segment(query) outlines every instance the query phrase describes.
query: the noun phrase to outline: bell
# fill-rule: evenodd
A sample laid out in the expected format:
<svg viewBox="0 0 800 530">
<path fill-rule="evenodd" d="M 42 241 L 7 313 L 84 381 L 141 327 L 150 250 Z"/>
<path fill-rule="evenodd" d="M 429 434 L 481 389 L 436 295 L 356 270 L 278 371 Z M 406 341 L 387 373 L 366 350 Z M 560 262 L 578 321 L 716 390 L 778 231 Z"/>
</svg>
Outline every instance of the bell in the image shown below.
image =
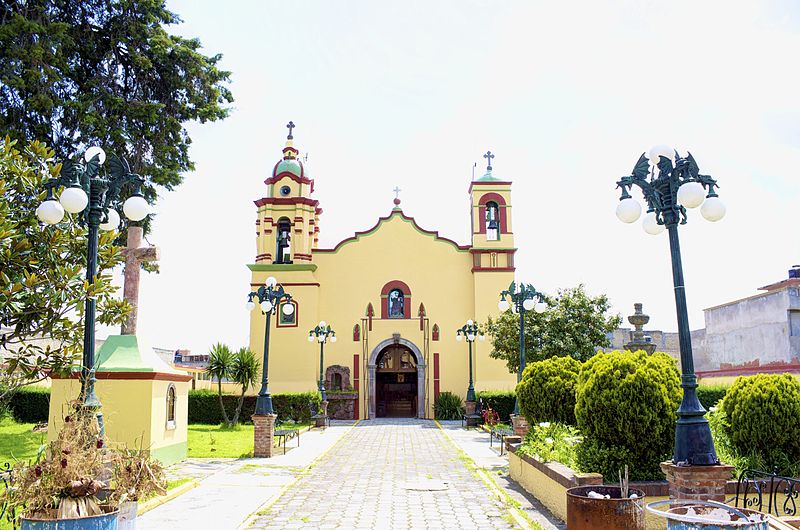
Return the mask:
<svg viewBox="0 0 800 530">
<path fill-rule="evenodd" d="M 496 230 L 500 227 L 499 226 L 497 221 L 493 219 L 494 220 L 490 220 L 487 227 L 490 230 Z"/>
</svg>

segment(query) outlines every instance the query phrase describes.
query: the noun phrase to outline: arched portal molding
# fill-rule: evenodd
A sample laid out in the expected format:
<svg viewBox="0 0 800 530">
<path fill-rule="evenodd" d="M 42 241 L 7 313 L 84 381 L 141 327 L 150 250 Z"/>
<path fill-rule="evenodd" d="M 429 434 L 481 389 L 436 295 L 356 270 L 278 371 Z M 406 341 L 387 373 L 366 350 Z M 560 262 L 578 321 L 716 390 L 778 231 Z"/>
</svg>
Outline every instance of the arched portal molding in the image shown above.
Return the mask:
<svg viewBox="0 0 800 530">
<path fill-rule="evenodd" d="M 368 360 L 368 387 L 369 397 L 368 416 L 370 420 L 376 418 L 376 370 L 378 357 L 385 348 L 392 346 L 400 345 L 409 349 L 416 358 L 417 366 L 417 418 L 425 418 L 425 373 L 426 367 L 423 355 L 420 349 L 412 342 L 399 336 L 399 334 L 394 334 L 392 338 L 381 341 L 372 351 Z"/>
</svg>

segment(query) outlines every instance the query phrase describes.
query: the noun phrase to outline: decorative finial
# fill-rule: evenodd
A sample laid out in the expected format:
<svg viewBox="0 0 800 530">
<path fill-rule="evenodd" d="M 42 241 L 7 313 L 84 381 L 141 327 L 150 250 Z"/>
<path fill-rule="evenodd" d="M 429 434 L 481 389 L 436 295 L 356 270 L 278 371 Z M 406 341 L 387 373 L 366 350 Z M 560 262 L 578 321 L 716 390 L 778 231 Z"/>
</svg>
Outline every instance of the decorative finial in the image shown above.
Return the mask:
<svg viewBox="0 0 800 530">
<path fill-rule="evenodd" d="M 292 140 L 293 138 L 293 129 L 295 126 L 295 125 L 292 120 L 285 126 L 289 129 L 289 133 L 287 137 L 288 140 Z"/>
<path fill-rule="evenodd" d="M 399 194 L 402 190 L 398 187 L 396 187 L 393 191 L 395 192 L 396 196 L 393 201 L 395 205 L 395 206 L 399 206 L 401 202 L 399 198 Z"/>
<path fill-rule="evenodd" d="M 492 159 L 496 156 L 490 152 L 492 151 L 486 151 L 488 152 L 482 156 L 487 159 L 488 164 L 487 165 L 487 171 L 492 171 Z"/>
</svg>

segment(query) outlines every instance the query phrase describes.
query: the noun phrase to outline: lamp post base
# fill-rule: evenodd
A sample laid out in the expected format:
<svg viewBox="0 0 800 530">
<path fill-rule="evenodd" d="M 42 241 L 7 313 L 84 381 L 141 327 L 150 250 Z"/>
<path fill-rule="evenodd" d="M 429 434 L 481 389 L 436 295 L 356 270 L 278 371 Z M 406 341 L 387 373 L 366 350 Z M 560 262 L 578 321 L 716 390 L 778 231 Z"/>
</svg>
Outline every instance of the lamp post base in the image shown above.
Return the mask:
<svg viewBox="0 0 800 530">
<path fill-rule="evenodd" d="M 517 414 L 512 414 L 510 417 L 512 423 L 513 433 L 515 436 L 519 436 L 524 439 L 530 428 L 528 423 L 524 416 Z"/>
<path fill-rule="evenodd" d="M 321 402 L 320 413 L 315 419 L 315 427 L 322 427 L 322 428 L 326 427 L 327 417 L 327 410 L 329 403 L 327 400 Z"/>
<path fill-rule="evenodd" d="M 277 418 L 276 414 L 255 414 L 251 417 L 254 424 L 254 457 L 261 458 L 269 458 L 273 456 L 274 444 L 274 425 Z"/>
<path fill-rule="evenodd" d="M 670 499 L 680 500 L 724 502 L 726 497 L 726 483 L 732 477 L 733 467 L 728 465 L 690 466 L 680 466 L 670 462 L 664 462 L 660 464 L 669 484 L 669 493 Z"/>
<path fill-rule="evenodd" d="M 259 394 L 257 398 L 255 410 L 255 415 L 270 415 L 274 414 L 273 403 L 272 404 L 271 394 L 267 393 L 268 394 Z"/>
</svg>

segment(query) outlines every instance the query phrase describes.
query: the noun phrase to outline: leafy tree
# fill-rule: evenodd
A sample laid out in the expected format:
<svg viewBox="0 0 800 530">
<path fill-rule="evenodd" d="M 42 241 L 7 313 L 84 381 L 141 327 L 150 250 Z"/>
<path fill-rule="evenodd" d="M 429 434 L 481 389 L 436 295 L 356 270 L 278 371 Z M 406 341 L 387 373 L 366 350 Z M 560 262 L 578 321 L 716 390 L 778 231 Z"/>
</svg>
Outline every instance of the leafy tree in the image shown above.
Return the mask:
<svg viewBox="0 0 800 530">
<path fill-rule="evenodd" d="M 230 372 L 230 379 L 241 386 L 241 393 L 238 400 L 234 415 L 229 426 L 237 425 L 244 401 L 245 394 L 249 388 L 255 386 L 259 373 L 259 362 L 254 354 L 250 349 L 243 347 L 238 350 L 234 355 Z"/>
<path fill-rule="evenodd" d="M 223 379 L 228 379 L 232 367 L 233 359 L 233 354 L 227 345 L 220 343 L 215 343 L 210 350 L 209 364 L 206 369 L 207 373 L 211 376 L 212 380 L 216 378 L 218 385 L 218 393 L 219 401 L 224 423 L 229 426 L 230 421 L 224 405 L 222 387 L 222 383 Z"/>
<path fill-rule="evenodd" d="M 217 68 L 222 55 L 205 56 L 200 52 L 201 44 L 198 39 L 170 35 L 165 28 L 181 21 L 178 15 L 166 9 L 164 0 L 8 0 L 0 4 L 0 129 L 15 139 L 47 141 L 59 158 L 69 157 L 89 145 L 96 144 L 128 160 L 135 173 L 147 175 L 154 184 L 171 189 L 182 181 L 181 173 L 195 168 L 187 153 L 191 140 L 184 126 L 189 121 L 208 122 L 226 118 L 233 98 L 226 85 L 231 73 Z M 148 184 L 145 194 L 150 201 L 155 198 L 156 188 Z"/>
<path fill-rule="evenodd" d="M 255 385 L 259 372 L 259 363 L 254 353 L 249 349 L 244 347 L 233 353 L 227 345 L 217 343 L 211 348 L 209 362 L 207 369 L 212 378 L 217 380 L 219 401 L 225 426 L 231 428 L 238 423 L 244 400 L 247 390 Z M 222 383 L 223 379 L 241 386 L 241 392 L 233 416 L 229 417 L 224 404 L 222 389 Z"/>
<path fill-rule="evenodd" d="M 597 348 L 609 345 L 607 335 L 619 326 L 621 319 L 619 315 L 608 315 L 609 303 L 605 295 L 590 297 L 582 284 L 574 288 L 560 289 L 556 296 L 547 298 L 548 310 L 542 314 L 526 310 L 524 323 L 525 333 L 526 362 L 533 362 L 556 356 L 569 356 L 584 362 L 595 354 Z M 485 327 L 492 340 L 491 358 L 505 360 L 510 373 L 516 373 L 519 368 L 519 316 L 509 311 L 494 319 L 490 317 Z"/>
<path fill-rule="evenodd" d="M 21 149 L 17 148 L 14 141 L 6 137 L 0 144 L 0 327 L 0 353 L 5 359 L 0 386 L 0 401 L 6 399 L 16 388 L 45 379 L 52 372 L 65 372 L 79 360 L 82 352 L 84 303 L 87 296 L 95 297 L 97 305 L 97 322 L 107 325 L 120 325 L 130 308 L 126 302 L 115 298 L 116 288 L 111 282 L 111 269 L 122 262 L 121 250 L 113 244 L 114 232 L 101 232 L 99 240 L 98 273 L 92 287 L 85 280 L 86 268 L 87 230 L 77 222 L 78 216 L 67 215 L 63 222 L 53 226 L 44 226 L 38 220 L 35 210 L 45 197 L 44 181 L 60 172 L 60 165 L 54 165 L 54 152 L 37 141 Z"/>
</svg>

